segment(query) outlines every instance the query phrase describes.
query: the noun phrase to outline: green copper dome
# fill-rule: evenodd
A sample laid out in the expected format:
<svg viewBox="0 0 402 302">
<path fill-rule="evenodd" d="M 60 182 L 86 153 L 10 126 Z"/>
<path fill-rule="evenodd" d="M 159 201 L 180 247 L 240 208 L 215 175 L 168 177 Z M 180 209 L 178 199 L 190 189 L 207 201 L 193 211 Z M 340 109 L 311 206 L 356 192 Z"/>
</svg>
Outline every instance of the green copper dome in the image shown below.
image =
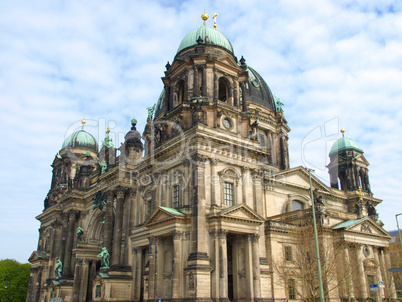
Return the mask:
<svg viewBox="0 0 402 302">
<path fill-rule="evenodd" d="M 203 41 L 202 44 L 210 44 L 214 45 L 219 46 L 233 53 L 233 48 L 229 40 L 221 33 L 218 30 L 204 26 L 199 27 L 193 30 L 184 37 L 178 49 L 177 54 L 184 49 L 198 44 L 197 40 L 198 40 L 200 36 Z"/>
<path fill-rule="evenodd" d="M 330 155 L 346 150 L 355 150 L 359 152 L 363 153 L 363 151 L 357 143 L 351 139 L 350 139 L 346 137 L 341 137 L 343 138 L 338 139 L 333 145 L 329 154 Z"/>
<path fill-rule="evenodd" d="M 65 139 L 61 149 L 63 149 L 67 147 L 67 146 L 79 148 L 88 149 L 97 153 L 98 151 L 98 145 L 94 137 L 90 134 L 82 129 L 80 130 L 75 132 L 70 135 Z"/>
</svg>

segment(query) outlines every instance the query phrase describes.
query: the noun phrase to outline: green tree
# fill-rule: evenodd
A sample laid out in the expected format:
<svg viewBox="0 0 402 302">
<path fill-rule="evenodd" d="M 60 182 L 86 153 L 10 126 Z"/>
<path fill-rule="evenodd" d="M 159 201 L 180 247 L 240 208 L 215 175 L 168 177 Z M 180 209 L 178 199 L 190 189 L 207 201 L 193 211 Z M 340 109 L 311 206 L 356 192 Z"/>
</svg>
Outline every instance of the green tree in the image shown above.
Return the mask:
<svg viewBox="0 0 402 302">
<path fill-rule="evenodd" d="M 10 301 L 20 302 L 25 302 L 28 288 L 30 272 L 30 263 L 21 264 L 15 260 L 9 259 L 0 260 L 0 301 L 3 302 Z"/>
</svg>

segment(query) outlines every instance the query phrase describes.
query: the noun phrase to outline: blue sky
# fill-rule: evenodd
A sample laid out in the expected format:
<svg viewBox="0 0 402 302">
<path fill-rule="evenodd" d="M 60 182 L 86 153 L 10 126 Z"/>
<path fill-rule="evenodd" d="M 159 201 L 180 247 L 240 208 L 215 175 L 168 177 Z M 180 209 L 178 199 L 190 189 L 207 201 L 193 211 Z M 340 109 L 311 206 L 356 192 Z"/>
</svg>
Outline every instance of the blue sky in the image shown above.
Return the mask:
<svg viewBox="0 0 402 302">
<path fill-rule="evenodd" d="M 88 121 L 86 129 L 99 140 L 103 139 L 107 124 L 111 127 L 115 145 L 119 145 L 124 135 L 130 128 L 130 120 L 134 115 L 138 121 L 138 129 L 143 129 L 147 115 L 146 108 L 156 103 L 163 86 L 161 81 L 167 61 L 172 61 L 182 39 L 188 32 L 202 24 L 200 17 L 205 9 L 211 17 L 216 11 L 218 28 L 231 42 L 238 59 L 243 55 L 247 63 L 261 74 L 273 92 L 284 104 L 285 116 L 292 130 L 289 135 L 291 166 L 305 165 L 315 169 L 315 174 L 327 184 L 329 178 L 325 167 L 331 145 L 340 136 L 339 129 L 346 128 L 346 136 L 358 142 L 370 164 L 369 175 L 374 196 L 384 200 L 377 208 L 386 229 L 396 229 L 395 214 L 402 212 L 400 198 L 402 151 L 401 133 L 402 129 L 402 7 L 399 1 L 298 1 L 235 1 L 154 1 L 0 1 L 0 126 L 2 130 L 2 146 L 0 150 L 0 230 L 0 259 L 13 258 L 24 263 L 37 245 L 39 223 L 34 218 L 43 211 L 43 201 L 49 189 L 51 176 L 51 164 L 67 135 L 78 128 L 83 117 Z"/>
</svg>

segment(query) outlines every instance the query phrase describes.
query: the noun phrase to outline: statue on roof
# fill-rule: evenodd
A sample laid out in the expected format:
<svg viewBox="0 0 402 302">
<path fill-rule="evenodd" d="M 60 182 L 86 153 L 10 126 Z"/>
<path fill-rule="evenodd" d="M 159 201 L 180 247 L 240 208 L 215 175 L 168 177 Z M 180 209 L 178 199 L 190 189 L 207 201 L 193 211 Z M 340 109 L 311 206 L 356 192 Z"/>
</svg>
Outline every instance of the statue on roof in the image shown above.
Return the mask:
<svg viewBox="0 0 402 302">
<path fill-rule="evenodd" d="M 107 204 L 106 199 L 104 195 L 104 194 L 99 191 L 98 191 L 93 199 L 93 209 L 94 209 L 98 208 L 101 212 L 103 208 L 103 206 L 105 206 Z"/>
<path fill-rule="evenodd" d="M 80 243 L 84 243 L 84 239 L 83 237 L 84 233 L 83 229 L 79 226 L 77 229 L 76 233 L 77 235 L 77 242 Z"/>
<path fill-rule="evenodd" d="M 99 164 L 101 168 L 101 174 L 104 174 L 107 170 L 107 164 L 105 160 L 101 161 L 103 162 L 99 162 Z"/>
<path fill-rule="evenodd" d="M 59 259 L 58 259 L 55 266 L 55 278 L 61 278 L 62 276 L 62 266 L 63 268 L 62 261 Z"/>
<path fill-rule="evenodd" d="M 281 112 L 283 111 L 282 106 L 284 105 L 280 100 L 280 98 L 279 98 L 275 96 L 274 96 L 276 111 L 277 112 Z"/>
<path fill-rule="evenodd" d="M 156 105 L 155 104 L 151 107 L 147 107 L 148 112 L 148 116 L 147 121 L 150 120 L 152 120 L 153 114 L 155 110 Z"/>
<path fill-rule="evenodd" d="M 103 247 L 101 253 L 96 256 L 101 258 L 101 268 L 107 268 L 111 267 L 109 265 L 110 255 L 106 247 Z"/>
</svg>

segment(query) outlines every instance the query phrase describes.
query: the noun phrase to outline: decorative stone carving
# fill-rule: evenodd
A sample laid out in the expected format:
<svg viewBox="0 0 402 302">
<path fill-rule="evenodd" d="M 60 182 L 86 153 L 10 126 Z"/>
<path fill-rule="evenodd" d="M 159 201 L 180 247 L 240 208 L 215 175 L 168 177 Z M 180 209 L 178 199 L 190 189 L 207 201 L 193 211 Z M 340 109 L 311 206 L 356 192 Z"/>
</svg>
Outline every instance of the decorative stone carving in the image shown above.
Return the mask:
<svg viewBox="0 0 402 302">
<path fill-rule="evenodd" d="M 172 231 L 171 234 L 173 238 L 173 240 L 180 240 L 182 236 L 183 232 L 178 231 L 174 230 L 176 231 Z"/>
<path fill-rule="evenodd" d="M 361 226 L 361 231 L 364 232 L 368 233 L 372 233 L 372 231 L 368 223 L 363 223 Z"/>
</svg>

